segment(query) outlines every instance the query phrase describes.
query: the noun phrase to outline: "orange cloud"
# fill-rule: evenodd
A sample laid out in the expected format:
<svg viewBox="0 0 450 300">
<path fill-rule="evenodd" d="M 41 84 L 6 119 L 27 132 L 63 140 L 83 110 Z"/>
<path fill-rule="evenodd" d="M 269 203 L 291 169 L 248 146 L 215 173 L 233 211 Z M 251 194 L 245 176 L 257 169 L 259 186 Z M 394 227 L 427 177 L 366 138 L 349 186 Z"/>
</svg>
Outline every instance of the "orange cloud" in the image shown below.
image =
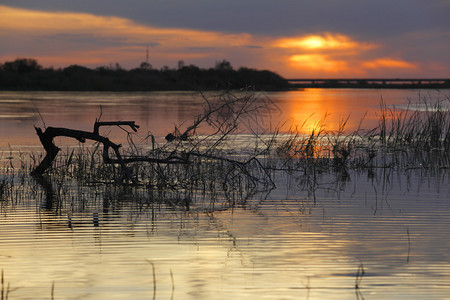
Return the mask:
<svg viewBox="0 0 450 300">
<path fill-rule="evenodd" d="M 311 34 L 295 37 L 289 37 L 275 40 L 273 46 L 286 53 L 289 68 L 294 69 L 305 74 L 302 76 L 326 76 L 330 75 L 349 76 L 362 75 L 362 70 L 354 67 L 360 64 L 356 58 L 360 56 L 366 51 L 379 46 L 377 44 L 357 41 L 345 35 L 330 32 L 321 34 Z"/>
<path fill-rule="evenodd" d="M 275 42 L 275 47 L 306 50 L 363 50 L 370 49 L 376 46 L 367 43 L 363 43 L 352 40 L 350 37 L 340 34 L 326 33 L 322 35 L 307 35 L 299 37 L 293 37 L 280 39 Z"/>
<path fill-rule="evenodd" d="M 292 67 L 307 69 L 318 71 L 334 73 L 343 71 L 348 69 L 348 65 L 346 61 L 336 60 L 327 55 L 317 54 L 303 54 L 299 55 L 293 55 L 288 58 Z"/>
<path fill-rule="evenodd" d="M 23 47 L 18 51 L 25 51 L 37 53 L 39 49 L 42 49 L 38 55 L 30 54 L 35 58 L 47 60 L 53 59 L 63 61 L 62 56 L 64 56 L 68 64 L 78 63 L 122 61 L 127 58 L 142 57 L 143 48 L 149 45 L 153 46 L 151 53 L 151 58 L 161 58 L 166 60 L 190 58 L 207 57 L 221 52 L 214 49 L 229 49 L 254 44 L 252 36 L 248 34 L 230 34 L 217 32 L 174 28 L 158 28 L 137 23 L 124 18 L 99 16 L 83 13 L 55 12 L 44 12 L 14 8 L 0 5 L 0 36 L 21 45 L 34 40 L 33 49 Z M 28 54 L 15 53 L 16 56 Z M 59 59 L 54 55 L 60 55 Z"/>
<path fill-rule="evenodd" d="M 408 69 L 413 69 L 417 68 L 414 64 L 401 60 L 389 58 L 380 58 L 378 59 L 362 63 L 362 67 L 368 69 L 379 69 L 386 68 L 393 69 L 391 68 Z"/>
<path fill-rule="evenodd" d="M 386 57 L 377 59 L 376 53 L 367 51 L 381 46 L 371 42 L 362 42 L 343 34 L 329 32 L 318 34 L 310 34 L 293 37 L 276 38 L 265 36 L 257 36 L 245 33 L 228 33 L 177 28 L 159 28 L 138 23 L 124 18 L 99 16 L 83 13 L 34 11 L 0 5 L 0 36 L 3 41 L 0 51 L 0 61 L 10 60 L 20 56 L 35 58 L 46 66 L 67 66 L 73 64 L 96 66 L 113 62 L 118 62 L 126 68 L 138 66 L 145 58 L 145 47 L 150 46 L 150 63 L 156 67 L 164 65 L 174 65 L 177 60 L 191 60 L 185 62 L 203 66 L 212 64 L 215 60 L 224 59 L 230 60 L 235 67 L 236 61 L 243 66 L 274 70 L 287 77 L 310 76 L 321 76 L 325 77 L 329 75 L 342 77 L 366 75 L 393 69 L 407 71 L 420 68 L 414 64 L 403 60 Z M 369 54 L 372 58 L 367 59 Z"/>
<path fill-rule="evenodd" d="M 179 44 L 184 45 L 188 44 L 194 46 L 199 47 L 203 45 L 209 45 L 236 46 L 248 44 L 250 35 L 246 34 L 225 34 L 214 32 L 184 29 L 159 28 L 142 25 L 123 18 L 113 17 L 105 17 L 82 13 L 54 12 L 46 12 L 18 9 L 0 5 L 0 28 L 5 31 L 25 31 L 30 34 L 35 33 L 44 34 L 67 33 L 83 33 L 107 37 L 117 37 L 126 38 L 130 41 L 143 42 L 151 40 L 156 40 L 164 44 Z"/>
<path fill-rule="evenodd" d="M 325 33 L 323 34 L 313 34 L 296 37 L 291 37 L 274 40 L 273 46 L 285 52 L 287 59 L 289 68 L 297 70 L 306 76 L 323 76 L 340 74 L 338 76 L 366 76 L 373 72 L 377 72 L 386 69 L 408 70 L 417 69 L 417 66 L 412 63 L 400 59 L 396 59 L 388 57 L 376 58 L 367 60 L 368 51 L 381 46 L 379 44 L 357 41 L 345 35 L 333 33 Z M 371 54 L 376 56 L 376 53 Z"/>
</svg>

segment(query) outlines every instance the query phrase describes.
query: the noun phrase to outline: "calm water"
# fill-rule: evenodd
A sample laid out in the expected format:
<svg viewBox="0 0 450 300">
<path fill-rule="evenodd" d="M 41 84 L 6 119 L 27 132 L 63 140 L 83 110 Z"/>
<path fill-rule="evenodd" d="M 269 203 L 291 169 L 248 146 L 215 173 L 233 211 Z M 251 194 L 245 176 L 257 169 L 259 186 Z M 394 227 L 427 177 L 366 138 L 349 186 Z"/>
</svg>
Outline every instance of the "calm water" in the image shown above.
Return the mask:
<svg viewBox="0 0 450 300">
<path fill-rule="evenodd" d="M 0 201 L 0 267 L 4 272 L 4 293 L 9 288 L 9 299 L 49 299 L 54 285 L 54 299 L 450 299 L 450 181 L 448 168 L 433 172 L 422 169 L 392 171 L 380 169 L 371 175 L 352 172 L 344 183 L 329 174 L 321 187 L 313 191 L 304 188 L 297 179 L 281 174 L 276 178 L 278 188 L 265 197 L 258 196 L 232 209 L 207 213 L 200 202 L 189 211 L 174 208 L 146 193 L 124 190 L 113 194 L 110 186 L 85 187 L 69 193 L 57 206 L 45 203 L 44 191 L 36 190 L 31 180 L 16 178 L 18 195 L 11 201 Z M 102 120 L 135 120 L 143 137 L 149 132 L 162 137 L 178 125 L 186 126 L 201 110 L 203 101 L 199 95 L 191 93 L 22 93 L 0 92 L 0 143 L 2 166 L 23 153 L 41 149 L 32 125 L 43 126 L 36 107 L 47 125 L 91 130 L 94 120 L 101 115 Z M 450 92 L 421 91 L 391 90 L 313 90 L 260 94 L 273 100 L 276 107 L 271 113 L 260 120 L 260 130 L 269 131 L 289 118 L 296 125 L 311 128 L 327 113 L 326 124 L 328 130 L 336 130 L 341 120 L 350 114 L 348 129 L 356 128 L 367 111 L 362 128 L 373 128 L 381 97 L 387 103 L 401 107 L 421 97 L 444 100 Z M 110 138 L 122 140 L 121 132 L 111 131 Z M 362 278 L 357 276 L 358 267 L 365 269 Z M 359 289 L 355 289 L 355 282 L 360 280 Z"/>
<path fill-rule="evenodd" d="M 47 126 L 62 127 L 84 130 L 92 130 L 95 119 L 101 117 L 102 121 L 132 120 L 141 126 L 139 134 L 144 138 L 149 132 L 156 136 L 164 136 L 176 126 L 186 127 L 192 125 L 193 118 L 203 111 L 204 101 L 199 93 L 183 92 L 110 93 L 72 92 L 0 92 L 0 147 L 40 145 L 33 126 L 43 127 L 42 118 Z M 440 92 L 432 90 L 419 91 L 415 90 L 363 90 L 341 89 L 308 89 L 304 91 L 269 93 L 257 92 L 256 97 L 272 99 L 274 106 L 262 120 L 259 125 L 269 131 L 277 127 L 294 125 L 309 132 L 324 117 L 327 130 L 337 130 L 341 121 L 349 117 L 347 129 L 351 130 L 359 126 L 362 120 L 362 128 L 372 129 L 376 124 L 376 116 L 379 111 L 381 99 L 387 104 L 400 106 L 408 104 L 408 101 L 416 102 L 420 99 L 441 100 L 449 97 L 450 91 L 445 90 Z M 205 98 L 216 99 L 220 93 L 206 93 Z M 113 135 L 115 139 L 124 135 Z"/>
</svg>

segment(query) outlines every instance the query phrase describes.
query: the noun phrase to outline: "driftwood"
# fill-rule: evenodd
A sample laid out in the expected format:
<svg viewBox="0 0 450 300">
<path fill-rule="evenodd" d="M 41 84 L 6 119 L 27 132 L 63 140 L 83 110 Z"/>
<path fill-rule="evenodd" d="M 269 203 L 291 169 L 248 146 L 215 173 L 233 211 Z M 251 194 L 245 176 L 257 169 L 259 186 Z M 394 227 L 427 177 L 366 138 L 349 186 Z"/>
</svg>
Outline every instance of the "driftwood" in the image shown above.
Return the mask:
<svg viewBox="0 0 450 300">
<path fill-rule="evenodd" d="M 161 159 L 152 158 L 144 156 L 135 156 L 128 158 L 123 158 L 119 150 L 122 146 L 119 144 L 113 143 L 110 139 L 99 134 L 99 128 L 102 126 L 129 126 L 134 132 L 140 127 L 133 121 L 101 122 L 97 121 L 95 122 L 93 132 L 54 127 L 47 127 L 43 132 L 41 128 L 35 127 L 36 132 L 43 146 L 46 151 L 46 155 L 39 165 L 31 172 L 31 175 L 36 176 L 42 175 L 47 169 L 51 167 L 52 163 L 61 149 L 54 144 L 54 138 L 60 136 L 74 138 L 83 143 L 87 140 L 92 140 L 103 144 L 103 153 L 102 155 L 104 163 L 110 163 L 120 164 L 121 166 L 124 179 L 129 180 L 134 183 L 138 183 L 132 174 L 126 164 L 135 162 L 166 163 L 187 163 L 187 159 L 171 154 L 167 158 Z M 109 154 L 110 149 L 114 150 L 115 158 L 111 158 Z"/>
<path fill-rule="evenodd" d="M 44 132 L 41 128 L 35 127 L 36 132 L 46 152 L 45 156 L 38 166 L 30 173 L 35 176 L 42 176 L 52 165 L 60 149 L 54 143 L 54 137 L 67 137 L 76 139 L 83 143 L 87 140 L 95 141 L 103 145 L 102 161 L 106 164 L 115 164 L 121 167 L 121 177 L 115 180 L 137 183 L 137 177 L 135 178 L 131 170 L 141 163 L 170 164 L 189 164 L 194 167 L 180 168 L 180 181 L 175 177 L 174 181 L 179 182 L 190 181 L 189 172 L 193 173 L 192 184 L 204 184 L 209 178 L 200 176 L 203 172 L 197 167 L 207 165 L 201 163 L 218 162 L 223 174 L 223 186 L 228 186 L 235 172 L 244 177 L 250 186 L 256 186 L 261 183 L 274 185 L 269 173 L 258 159 L 259 155 L 266 152 L 266 148 L 259 151 L 246 160 L 234 159 L 222 151 L 222 143 L 232 134 L 238 131 L 240 121 L 243 117 L 246 125 L 253 131 L 253 126 L 259 126 L 260 119 L 259 112 L 263 112 L 263 116 L 270 114 L 272 102 L 267 97 L 260 98 L 248 93 L 239 98 L 227 93 L 220 96 L 217 101 L 211 102 L 203 96 L 205 101 L 204 112 L 196 117 L 192 125 L 182 130 L 178 127 L 166 136 L 167 143 L 153 152 L 154 158 L 136 153 L 128 156 L 121 155 L 121 145 L 113 142 L 108 138 L 99 134 L 100 126 L 126 126 L 137 132 L 139 127 L 134 121 L 102 122 L 96 120 L 92 132 L 65 128 L 47 127 Z M 177 174 L 164 174 L 178 168 L 152 166 L 151 170 L 158 174 L 156 181 L 159 185 L 171 185 L 171 181 Z M 207 129 L 208 135 L 195 138 L 196 132 L 203 124 Z M 155 145 L 152 139 L 153 151 Z M 135 146 L 130 138 L 130 143 Z M 201 179 L 194 177 L 199 175 Z"/>
</svg>

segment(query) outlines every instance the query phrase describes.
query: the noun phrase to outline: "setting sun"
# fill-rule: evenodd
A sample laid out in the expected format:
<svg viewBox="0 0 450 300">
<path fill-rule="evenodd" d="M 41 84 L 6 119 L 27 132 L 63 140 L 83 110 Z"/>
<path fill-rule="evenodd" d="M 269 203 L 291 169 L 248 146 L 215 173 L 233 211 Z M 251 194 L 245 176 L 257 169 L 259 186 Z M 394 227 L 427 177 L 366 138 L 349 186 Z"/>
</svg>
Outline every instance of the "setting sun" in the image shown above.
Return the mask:
<svg viewBox="0 0 450 300">
<path fill-rule="evenodd" d="M 336 34 L 326 33 L 322 35 L 310 35 L 299 37 L 284 38 L 276 42 L 276 45 L 282 48 L 294 48 L 306 50 L 347 50 L 352 49 L 357 50 L 361 50 L 370 49 L 376 46 L 366 43 L 357 42 L 346 36 L 341 34 Z"/>
<path fill-rule="evenodd" d="M 355 77 L 366 76 L 412 77 L 424 74 L 435 74 L 434 77 L 447 76 L 448 68 L 443 59 L 434 56 L 425 60 L 416 55 L 406 55 L 410 48 L 391 49 L 393 41 L 368 35 L 354 34 L 332 27 L 319 31 L 310 29 L 290 30 L 273 35 L 258 32 L 218 30 L 199 26 L 190 27 L 146 22 L 147 19 L 135 19 L 119 14 L 97 14 L 83 10 L 31 9 L 0 5 L 0 36 L 4 42 L 0 51 L 0 61 L 12 60 L 18 57 L 33 57 L 46 67 L 64 67 L 75 64 L 93 67 L 115 63 L 129 69 L 137 67 L 145 58 L 145 51 L 149 47 L 149 59 L 152 66 L 158 68 L 175 65 L 180 61 L 202 67 L 210 67 L 217 61 L 228 59 L 236 68 L 243 67 L 272 70 L 286 78 L 311 77 L 323 78 L 330 77 Z M 406 42 L 423 39 L 423 35 L 415 33 L 405 36 Z"/>
</svg>

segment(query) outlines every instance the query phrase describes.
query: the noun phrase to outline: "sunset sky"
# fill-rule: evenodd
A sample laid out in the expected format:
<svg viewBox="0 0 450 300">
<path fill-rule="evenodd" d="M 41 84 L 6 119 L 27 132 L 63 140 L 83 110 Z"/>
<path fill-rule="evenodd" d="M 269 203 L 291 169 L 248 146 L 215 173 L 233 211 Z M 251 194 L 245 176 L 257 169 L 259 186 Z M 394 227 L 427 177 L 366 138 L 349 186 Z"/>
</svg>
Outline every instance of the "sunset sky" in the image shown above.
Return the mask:
<svg viewBox="0 0 450 300">
<path fill-rule="evenodd" d="M 149 61 L 156 69 L 167 65 L 175 69 L 179 60 L 205 68 L 213 67 L 216 61 L 227 59 L 235 69 L 243 66 L 274 71 L 287 78 L 403 77 L 450 78 L 450 0 L 313 0 L 230 0 L 224 1 L 202 0 L 88 0 L 0 0 L 0 63 L 22 57 L 36 58 L 43 67 L 66 67 L 73 64 L 95 67 L 118 63 L 125 69 L 137 68 L 146 59 L 146 49 L 149 48 Z"/>
</svg>

